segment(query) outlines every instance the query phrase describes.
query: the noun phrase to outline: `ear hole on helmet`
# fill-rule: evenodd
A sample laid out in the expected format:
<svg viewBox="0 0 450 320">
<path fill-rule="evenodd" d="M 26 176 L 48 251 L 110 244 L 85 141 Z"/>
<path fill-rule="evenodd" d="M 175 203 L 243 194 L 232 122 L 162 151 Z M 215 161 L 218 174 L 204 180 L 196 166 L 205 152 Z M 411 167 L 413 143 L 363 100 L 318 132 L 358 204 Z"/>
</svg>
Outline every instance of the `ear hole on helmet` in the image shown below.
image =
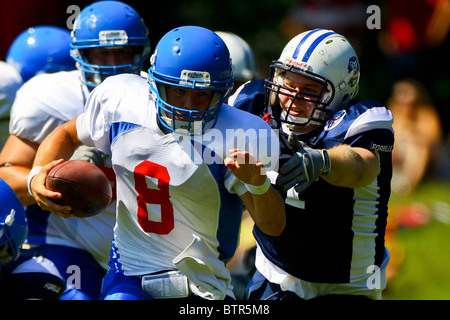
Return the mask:
<svg viewBox="0 0 450 320">
<path fill-rule="evenodd" d="M 343 98 L 342 97 L 342 102 L 348 101 L 346 100 L 349 98 L 349 94 L 345 94 Z"/>
</svg>

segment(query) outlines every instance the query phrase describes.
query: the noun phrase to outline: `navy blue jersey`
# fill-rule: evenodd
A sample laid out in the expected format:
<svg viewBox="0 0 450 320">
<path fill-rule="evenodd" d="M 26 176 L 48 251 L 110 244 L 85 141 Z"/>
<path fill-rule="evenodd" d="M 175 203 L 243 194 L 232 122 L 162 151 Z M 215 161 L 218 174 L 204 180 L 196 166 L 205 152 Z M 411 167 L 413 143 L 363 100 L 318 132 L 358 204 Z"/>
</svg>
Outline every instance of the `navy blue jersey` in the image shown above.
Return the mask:
<svg viewBox="0 0 450 320">
<path fill-rule="evenodd" d="M 287 222 L 283 233 L 277 237 L 268 236 L 255 226 L 254 235 L 265 257 L 281 269 L 304 281 L 320 283 L 349 283 L 353 279 L 368 276 L 367 269 L 372 265 L 380 267 L 385 257 L 384 237 L 388 211 L 388 202 L 390 194 L 390 182 L 392 174 L 391 155 L 394 139 L 394 135 L 391 127 L 393 119 L 391 113 L 381 104 L 371 101 L 353 101 L 344 109 L 334 114 L 324 127 L 318 128 L 306 135 L 298 136 L 312 148 L 330 148 L 343 144 L 375 151 L 379 156 L 381 170 L 376 179 L 368 186 L 356 189 L 334 186 L 320 178 L 298 195 L 293 188 L 286 193 L 282 193 L 286 203 Z M 229 101 L 236 107 L 260 115 L 264 113 L 264 82 L 260 80 L 242 88 Z M 269 122 L 272 127 L 280 130 L 280 144 L 281 148 L 280 167 L 294 154 L 287 140 L 288 135 L 283 132 L 280 125 L 272 119 Z"/>
</svg>

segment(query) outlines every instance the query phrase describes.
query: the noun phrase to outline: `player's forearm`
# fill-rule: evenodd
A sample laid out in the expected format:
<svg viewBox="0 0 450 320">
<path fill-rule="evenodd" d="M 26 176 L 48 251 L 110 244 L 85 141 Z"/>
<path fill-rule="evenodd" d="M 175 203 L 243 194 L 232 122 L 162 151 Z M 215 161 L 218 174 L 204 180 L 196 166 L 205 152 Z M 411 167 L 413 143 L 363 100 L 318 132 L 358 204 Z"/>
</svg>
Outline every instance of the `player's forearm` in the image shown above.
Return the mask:
<svg viewBox="0 0 450 320">
<path fill-rule="evenodd" d="M 76 147 L 81 144 L 74 134 L 71 133 L 75 124 L 74 120 L 72 120 L 67 123 L 59 126 L 47 136 L 41 144 L 38 150 L 34 161 L 33 166 L 42 166 L 54 160 L 64 158 L 62 159 L 68 160 L 72 155 Z"/>
<path fill-rule="evenodd" d="M 0 167 L 0 176 L 14 191 L 18 197 L 22 204 L 22 205 L 27 206 L 35 203 L 34 198 L 29 194 L 27 186 L 27 178 L 30 171 L 30 168 L 22 166 L 10 165 L 12 166 L 8 166 Z"/>
<path fill-rule="evenodd" d="M 284 202 L 280 194 L 272 187 L 264 194 L 262 195 L 251 194 L 253 201 L 252 200 L 253 208 L 248 208 L 250 214 L 258 228 L 265 233 L 272 236 L 279 236 L 282 232 L 286 224 L 286 218 Z"/>
<path fill-rule="evenodd" d="M 327 150 L 330 157 L 331 165 L 331 169 L 329 173 L 323 177 L 325 180 L 334 185 L 345 187 L 353 188 L 365 186 L 371 183 L 375 179 L 379 172 L 380 168 L 378 158 L 369 150 L 361 148 L 353 148 L 347 145 L 341 145 Z"/>
</svg>

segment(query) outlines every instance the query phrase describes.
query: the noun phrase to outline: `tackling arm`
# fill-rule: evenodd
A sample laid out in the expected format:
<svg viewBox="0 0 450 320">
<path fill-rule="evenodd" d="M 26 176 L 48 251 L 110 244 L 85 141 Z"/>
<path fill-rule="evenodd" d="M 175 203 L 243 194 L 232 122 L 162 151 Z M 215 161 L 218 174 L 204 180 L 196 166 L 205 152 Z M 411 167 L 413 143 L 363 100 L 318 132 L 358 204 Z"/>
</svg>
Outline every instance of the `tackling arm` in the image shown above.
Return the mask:
<svg viewBox="0 0 450 320">
<path fill-rule="evenodd" d="M 333 185 L 352 188 L 362 187 L 371 183 L 377 176 L 380 170 L 380 164 L 377 155 L 373 152 L 364 148 L 352 147 L 348 145 L 340 145 L 328 150 L 331 162 L 331 169 L 328 175 L 322 177 L 327 181 Z"/>
<path fill-rule="evenodd" d="M 310 184 L 317 180 L 320 176 L 331 184 L 338 186 L 352 188 L 362 187 L 371 183 L 376 177 L 380 170 L 379 158 L 377 153 L 360 147 L 353 147 L 344 144 L 336 146 L 330 149 L 313 149 L 299 142 L 295 134 L 291 134 L 288 141 L 296 152 L 280 169 L 276 184 L 285 192 L 293 187 L 299 193 L 306 189 Z"/>
</svg>

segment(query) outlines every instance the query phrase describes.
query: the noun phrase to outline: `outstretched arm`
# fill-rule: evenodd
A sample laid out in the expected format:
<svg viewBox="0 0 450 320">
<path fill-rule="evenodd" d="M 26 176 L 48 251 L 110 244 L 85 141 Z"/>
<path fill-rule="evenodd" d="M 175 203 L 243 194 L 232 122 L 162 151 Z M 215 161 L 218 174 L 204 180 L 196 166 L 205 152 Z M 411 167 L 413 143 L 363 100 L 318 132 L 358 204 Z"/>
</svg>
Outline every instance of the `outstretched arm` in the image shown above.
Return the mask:
<svg viewBox="0 0 450 320">
<path fill-rule="evenodd" d="M 348 145 L 340 145 L 328 150 L 330 157 L 332 163 L 330 173 L 322 178 L 334 185 L 345 187 L 355 188 L 365 186 L 371 183 L 377 176 L 380 170 L 379 160 L 376 154 L 373 152 L 364 148 L 352 147 Z"/>
<path fill-rule="evenodd" d="M 371 183 L 379 173 L 380 167 L 379 161 L 377 153 L 366 149 L 343 144 L 334 147 L 330 149 L 313 149 L 298 141 L 296 134 L 291 134 L 288 141 L 296 152 L 280 169 L 276 184 L 279 187 L 285 192 L 293 187 L 299 193 L 306 189 L 309 185 L 321 177 L 331 184 L 338 186 L 352 188 L 362 187 Z"/>
</svg>

